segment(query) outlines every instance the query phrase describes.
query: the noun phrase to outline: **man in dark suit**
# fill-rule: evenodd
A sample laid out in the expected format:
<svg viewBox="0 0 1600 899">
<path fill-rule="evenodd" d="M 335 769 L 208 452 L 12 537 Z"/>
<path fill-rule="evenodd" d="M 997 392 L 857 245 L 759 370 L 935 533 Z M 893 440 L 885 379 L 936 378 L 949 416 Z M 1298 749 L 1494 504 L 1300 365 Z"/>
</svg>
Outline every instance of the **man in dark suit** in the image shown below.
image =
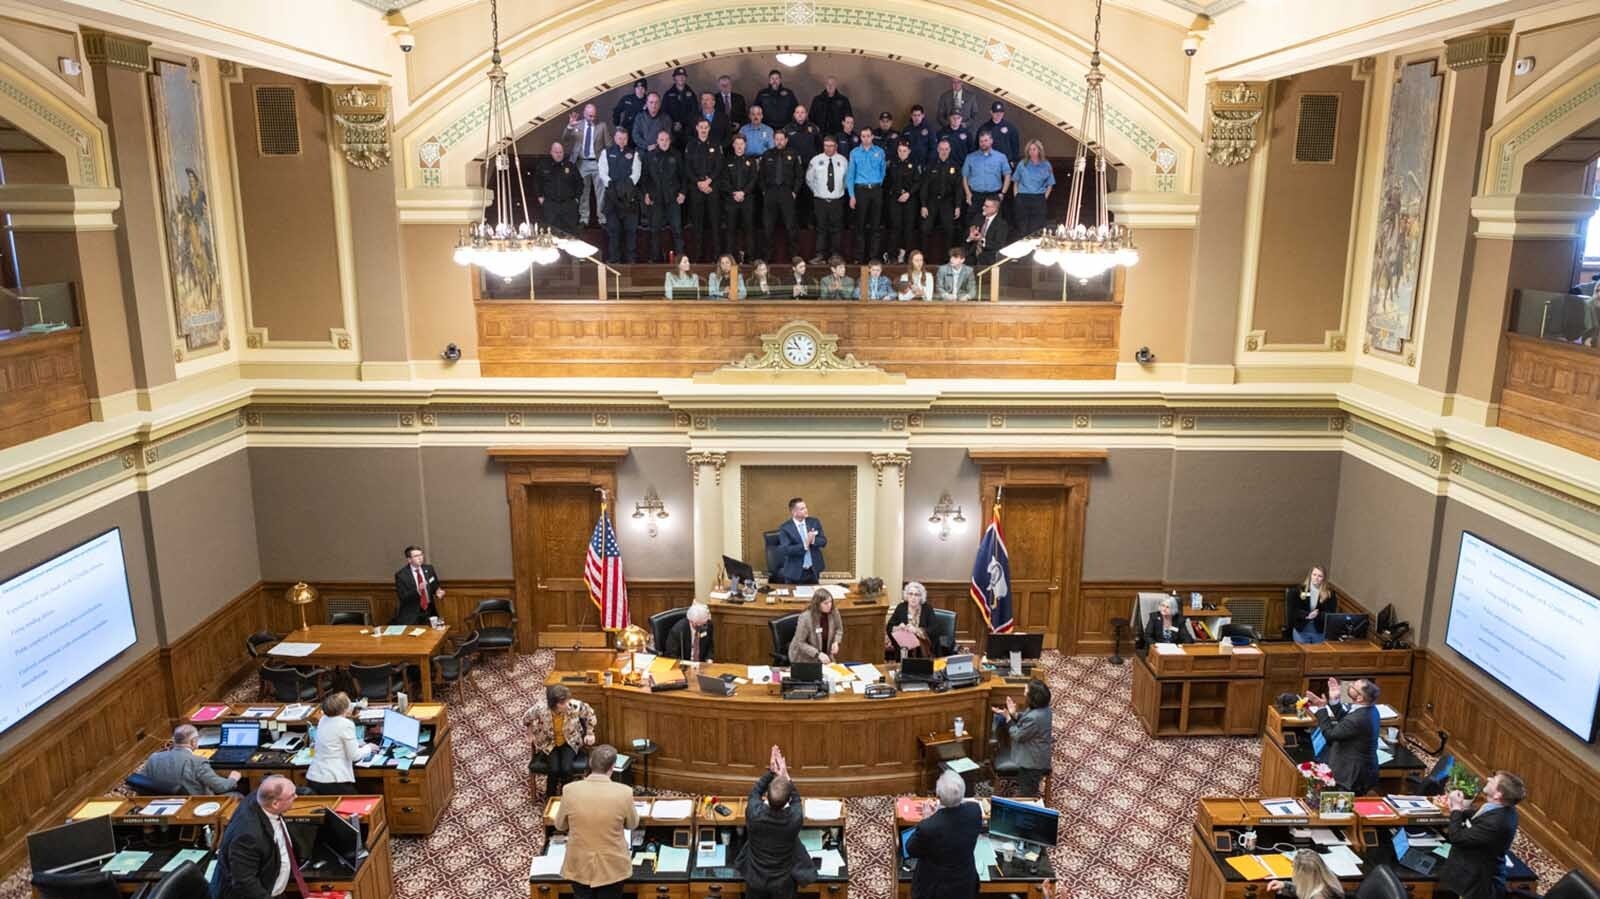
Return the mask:
<svg viewBox="0 0 1600 899">
<path fill-rule="evenodd" d="M 1340 702 L 1341 684 L 1336 678 L 1328 678 L 1328 698 L 1319 697 L 1312 693 L 1307 694 L 1307 708 L 1314 710 L 1319 729 L 1327 741 L 1325 761 L 1333 773 L 1338 789 L 1364 794 L 1377 786 L 1379 762 L 1377 755 L 1380 725 L 1380 714 L 1375 706 L 1379 695 L 1378 686 L 1369 680 L 1353 681 L 1343 687 L 1344 700 Z"/>
<path fill-rule="evenodd" d="M 210 886 L 211 899 L 262 899 L 282 895 L 295 872 L 293 850 L 289 834 L 281 816 L 290 809 L 297 791 L 291 780 L 275 775 L 265 778 L 254 794 L 245 797 L 229 821 L 222 837 Z"/>
<path fill-rule="evenodd" d="M 909 833 L 905 847 L 907 856 L 918 860 L 912 875 L 911 899 L 974 899 L 978 894 L 979 879 L 974 860 L 974 849 L 983 825 L 982 811 L 977 802 L 964 801 L 965 785 L 961 775 L 947 770 L 938 779 L 935 790 L 939 806 L 938 810 L 927 816 Z"/>
<path fill-rule="evenodd" d="M 746 98 L 741 94 L 733 90 L 732 78 L 727 75 L 721 75 L 717 81 L 717 103 L 727 117 L 734 131 L 748 121 L 748 108 Z"/>
<path fill-rule="evenodd" d="M 664 642 L 661 653 L 665 657 L 696 662 L 711 662 L 714 657 L 714 640 L 709 609 L 705 604 L 696 602 L 690 606 L 684 618 L 674 625 Z"/>
<path fill-rule="evenodd" d="M 400 625 L 413 625 L 427 622 L 430 617 L 441 616 L 438 605 L 445 595 L 433 566 L 425 563 L 423 549 L 413 545 L 405 548 L 407 564 L 395 573 L 394 581 L 398 602 L 397 612 L 389 624 Z"/>
<path fill-rule="evenodd" d="M 999 250 L 1010 243 L 1009 225 L 1000 215 L 1000 199 L 994 195 L 984 199 L 981 217 L 970 226 L 968 234 L 968 256 L 974 260 L 974 264 L 980 266 L 992 265 L 996 261 Z"/>
<path fill-rule="evenodd" d="M 821 550 L 828 544 L 819 519 L 809 516 L 805 501 L 800 496 L 789 500 L 790 518 L 779 527 L 779 548 L 783 555 L 781 575 L 788 584 L 817 584 L 818 574 L 825 568 Z"/>
<path fill-rule="evenodd" d="M 1499 899 L 1506 894 L 1505 859 L 1517 832 L 1519 817 L 1516 807 L 1525 796 L 1525 786 L 1518 776 L 1506 771 L 1497 771 L 1485 784 L 1483 791 L 1486 801 L 1475 813 L 1471 807 L 1471 800 L 1458 791 L 1451 791 L 1447 797 L 1451 819 L 1445 834 L 1451 851 L 1438 872 L 1440 884 L 1464 899 Z"/>
<path fill-rule="evenodd" d="M 798 838 L 804 822 L 802 801 L 788 775 L 785 761 L 778 747 L 772 746 L 768 771 L 758 779 L 748 798 L 746 817 L 746 838 L 734 864 L 745 880 L 747 899 L 790 899 L 796 892 L 796 864 L 810 868 L 810 861 Z"/>
</svg>

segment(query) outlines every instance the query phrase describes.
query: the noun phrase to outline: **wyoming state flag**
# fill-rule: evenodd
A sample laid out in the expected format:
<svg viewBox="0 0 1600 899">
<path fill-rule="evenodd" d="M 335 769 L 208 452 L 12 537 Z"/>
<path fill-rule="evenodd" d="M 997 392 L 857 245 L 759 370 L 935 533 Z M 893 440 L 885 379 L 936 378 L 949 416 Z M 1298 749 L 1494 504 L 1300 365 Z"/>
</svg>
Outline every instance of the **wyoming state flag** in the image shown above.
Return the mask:
<svg viewBox="0 0 1600 899">
<path fill-rule="evenodd" d="M 1000 506 L 998 500 L 994 507 L 992 517 L 980 543 L 971 575 L 970 594 L 990 633 L 1009 633 L 1013 630 L 1012 603 L 1009 562 L 999 522 Z"/>
</svg>

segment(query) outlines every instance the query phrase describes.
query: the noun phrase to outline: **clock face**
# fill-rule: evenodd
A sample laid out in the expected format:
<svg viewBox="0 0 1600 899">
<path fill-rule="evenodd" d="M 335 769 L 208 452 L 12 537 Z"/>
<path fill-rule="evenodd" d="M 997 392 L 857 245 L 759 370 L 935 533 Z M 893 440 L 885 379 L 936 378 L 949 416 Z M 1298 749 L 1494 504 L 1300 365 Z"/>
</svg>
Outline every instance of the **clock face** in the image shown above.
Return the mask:
<svg viewBox="0 0 1600 899">
<path fill-rule="evenodd" d="M 792 333 L 785 339 L 782 348 L 784 359 L 792 365 L 797 366 L 805 366 L 815 359 L 817 351 L 817 343 L 811 335 L 804 333 Z"/>
</svg>

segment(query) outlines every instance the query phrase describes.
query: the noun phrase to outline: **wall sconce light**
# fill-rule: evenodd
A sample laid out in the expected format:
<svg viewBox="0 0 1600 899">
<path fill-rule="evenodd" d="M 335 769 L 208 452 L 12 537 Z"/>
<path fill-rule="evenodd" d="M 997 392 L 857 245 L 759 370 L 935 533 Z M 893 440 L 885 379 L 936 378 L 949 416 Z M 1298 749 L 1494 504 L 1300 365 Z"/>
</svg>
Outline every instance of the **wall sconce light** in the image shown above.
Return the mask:
<svg viewBox="0 0 1600 899">
<path fill-rule="evenodd" d="M 963 516 L 961 507 L 955 503 L 949 491 L 944 491 L 934 507 L 929 519 L 930 529 L 935 531 L 941 541 L 947 541 L 952 533 L 952 524 L 957 529 L 963 529 L 966 520 Z"/>
<path fill-rule="evenodd" d="M 654 538 L 659 534 L 658 521 L 670 517 L 654 486 L 650 486 L 642 500 L 636 502 L 634 511 L 631 517 L 635 519 L 646 519 L 646 529 L 649 537 Z"/>
</svg>

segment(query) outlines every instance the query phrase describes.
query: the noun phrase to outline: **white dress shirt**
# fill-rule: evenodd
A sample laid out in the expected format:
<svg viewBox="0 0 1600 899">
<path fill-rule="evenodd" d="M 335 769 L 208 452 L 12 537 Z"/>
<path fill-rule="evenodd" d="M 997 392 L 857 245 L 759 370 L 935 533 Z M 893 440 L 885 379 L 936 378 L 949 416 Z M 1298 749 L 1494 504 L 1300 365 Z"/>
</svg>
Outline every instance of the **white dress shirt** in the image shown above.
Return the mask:
<svg viewBox="0 0 1600 899">
<path fill-rule="evenodd" d="M 345 716 L 324 716 L 318 724 L 312 762 L 307 771 L 306 780 L 322 783 L 353 783 L 355 779 L 353 763 L 362 757 L 362 746 L 356 738 L 355 722 Z"/>
<path fill-rule="evenodd" d="M 808 166 L 806 177 L 807 184 L 814 197 L 825 199 L 838 199 L 846 194 L 845 177 L 848 164 L 847 158 L 838 154 L 830 157 L 825 153 L 819 153 L 812 158 Z M 832 190 L 828 189 L 828 170 L 831 165 L 834 171 Z"/>
<path fill-rule="evenodd" d="M 291 876 L 291 868 L 292 864 L 285 821 L 281 816 L 263 810 L 269 820 L 269 825 L 272 830 L 279 857 L 279 870 L 271 892 L 272 896 L 283 895 Z"/>
</svg>

